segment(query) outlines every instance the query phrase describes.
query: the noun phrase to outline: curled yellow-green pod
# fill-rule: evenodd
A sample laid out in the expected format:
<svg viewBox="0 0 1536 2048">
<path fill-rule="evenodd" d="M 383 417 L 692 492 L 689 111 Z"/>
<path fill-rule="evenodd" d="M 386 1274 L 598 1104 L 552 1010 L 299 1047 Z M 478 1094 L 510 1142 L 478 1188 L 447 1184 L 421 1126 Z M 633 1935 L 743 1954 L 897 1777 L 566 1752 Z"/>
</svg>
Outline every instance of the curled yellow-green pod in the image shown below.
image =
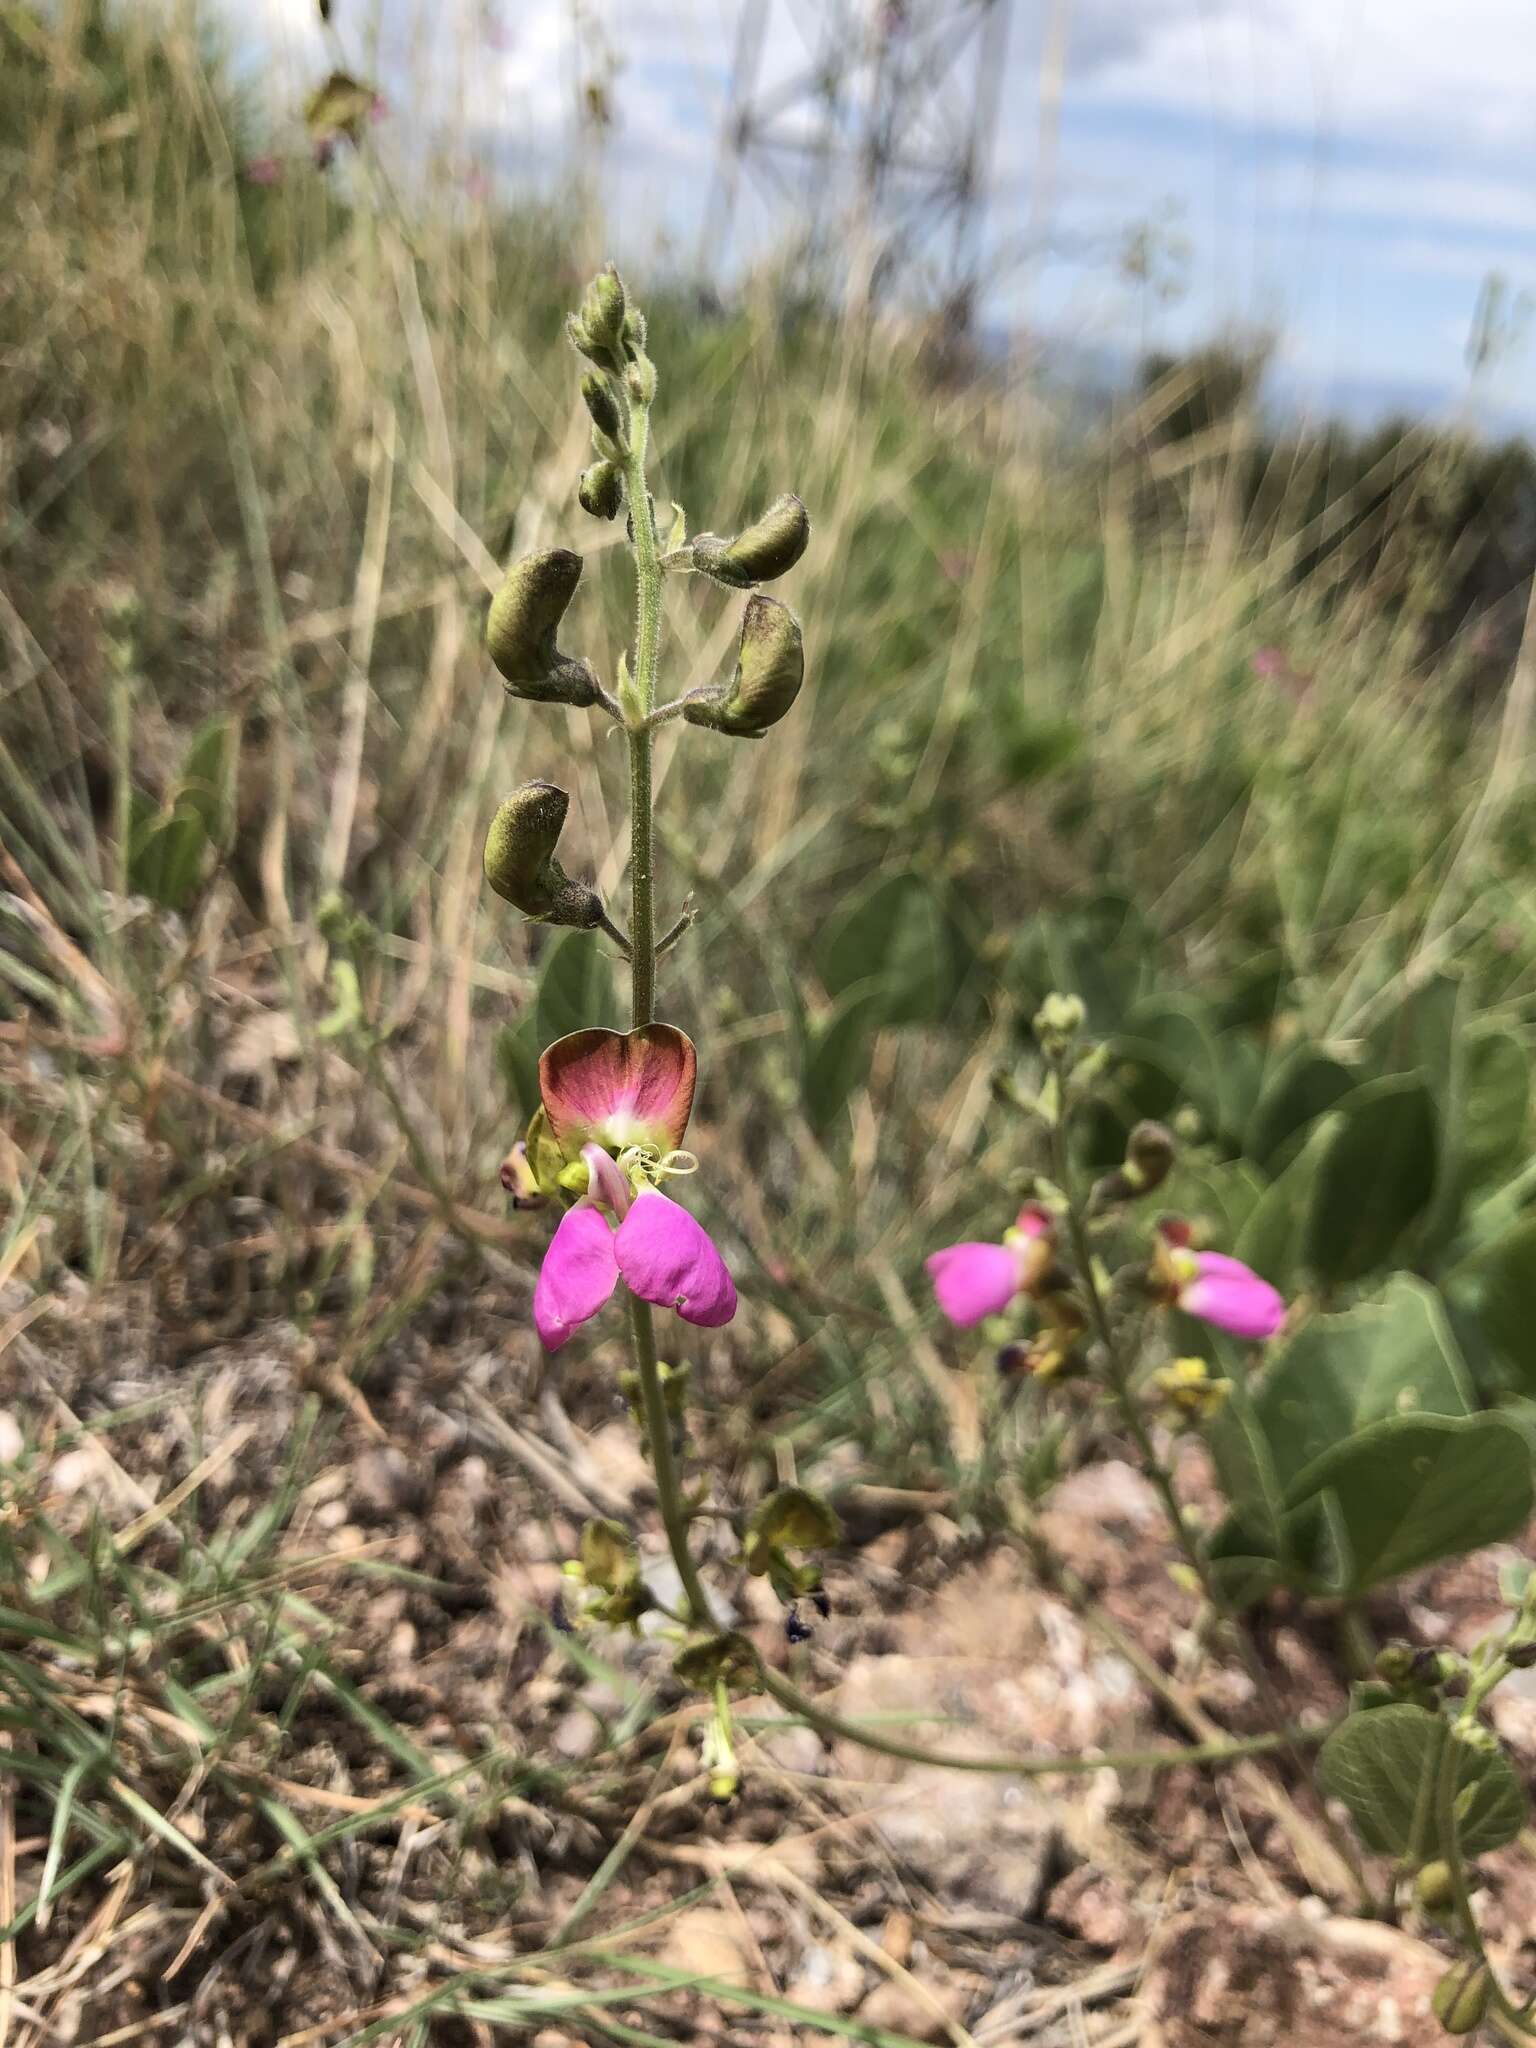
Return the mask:
<svg viewBox="0 0 1536 2048">
<path fill-rule="evenodd" d="M 500 804 L 488 832 L 484 852 L 484 875 L 494 891 L 533 921 L 591 929 L 602 921 L 602 903 L 593 889 L 566 876 L 554 853 L 569 808 L 568 794 L 549 782 L 531 781 L 520 786 Z"/>
<path fill-rule="evenodd" d="M 486 646 L 511 695 L 528 700 L 584 706 L 598 702 L 598 679 L 589 662 L 564 654 L 557 645 L 558 628 L 582 574 L 582 558 L 571 550 L 557 549 L 534 554 L 511 566 L 491 605 L 486 624 Z"/>
<path fill-rule="evenodd" d="M 749 598 L 745 609 L 735 674 L 728 687 L 692 696 L 684 708 L 684 718 L 697 725 L 708 726 L 735 737 L 760 737 L 789 711 L 801 688 L 804 675 L 804 652 L 800 624 L 791 611 L 776 600 L 758 593 Z"/>
<path fill-rule="evenodd" d="M 735 537 L 726 540 L 709 533 L 698 535 L 690 545 L 694 568 L 731 587 L 746 588 L 782 575 L 800 559 L 808 544 L 812 524 L 802 500 L 787 492 L 776 498 L 759 518 Z"/>
</svg>

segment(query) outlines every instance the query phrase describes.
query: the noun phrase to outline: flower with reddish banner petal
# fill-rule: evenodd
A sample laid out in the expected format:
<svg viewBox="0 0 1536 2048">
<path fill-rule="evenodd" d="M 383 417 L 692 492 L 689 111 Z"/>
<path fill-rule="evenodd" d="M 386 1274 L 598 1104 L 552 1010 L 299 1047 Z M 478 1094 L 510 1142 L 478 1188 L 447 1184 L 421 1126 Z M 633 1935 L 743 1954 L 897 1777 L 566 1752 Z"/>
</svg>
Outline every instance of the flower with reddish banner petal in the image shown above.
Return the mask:
<svg viewBox="0 0 1536 2048">
<path fill-rule="evenodd" d="M 1173 1217 L 1160 1222 L 1150 1276 L 1154 1291 L 1165 1302 L 1235 1336 L 1260 1342 L 1274 1336 L 1284 1321 L 1287 1305 L 1276 1289 L 1240 1260 L 1222 1253 L 1193 1251 L 1188 1225 Z"/>
<path fill-rule="evenodd" d="M 631 1146 L 652 1147 L 661 1155 L 679 1147 L 689 1118 L 696 1080 L 696 1054 L 690 1038 L 674 1026 L 654 1023 L 626 1033 L 598 1027 L 575 1032 L 556 1041 L 543 1054 L 538 1065 L 541 1097 L 553 1135 L 569 1158 L 585 1144 L 594 1141 L 615 1153 Z"/>
<path fill-rule="evenodd" d="M 644 1301 L 673 1308 L 685 1320 L 708 1328 L 729 1323 L 736 1311 L 737 1295 L 731 1276 L 710 1237 L 688 1211 L 653 1187 L 641 1186 L 615 1238 L 618 1269 L 631 1291 Z"/>
<path fill-rule="evenodd" d="M 925 1261 L 940 1309 L 951 1322 L 966 1328 L 1006 1309 L 1017 1294 L 1035 1287 L 1052 1261 L 1054 1230 L 1049 1212 L 1035 1203 L 1026 1206 L 1001 1243 L 969 1241 L 938 1251 Z"/>
</svg>

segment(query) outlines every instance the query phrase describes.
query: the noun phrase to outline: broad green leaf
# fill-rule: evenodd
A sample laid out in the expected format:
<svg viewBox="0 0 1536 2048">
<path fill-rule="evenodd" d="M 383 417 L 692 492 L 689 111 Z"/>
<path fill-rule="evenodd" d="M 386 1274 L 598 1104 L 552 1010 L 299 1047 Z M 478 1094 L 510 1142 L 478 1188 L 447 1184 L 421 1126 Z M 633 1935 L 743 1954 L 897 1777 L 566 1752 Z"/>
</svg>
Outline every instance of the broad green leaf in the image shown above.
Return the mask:
<svg viewBox="0 0 1536 2048">
<path fill-rule="evenodd" d="M 1220 1128 L 1236 1142 L 1249 1124 L 1263 1084 L 1265 1055 L 1250 1031 L 1228 1028 L 1215 1037 L 1216 1073 Z"/>
<path fill-rule="evenodd" d="M 886 991 L 877 984 L 866 984 L 847 991 L 827 1019 L 808 1029 L 803 1056 L 802 1095 L 807 1118 L 818 1135 L 826 1132 L 867 1075 L 873 1040 L 886 1014 Z"/>
<path fill-rule="evenodd" d="M 1498 1238 L 1466 1270 L 1480 1285 L 1480 1326 L 1497 1360 L 1506 1370 L 1518 1392 L 1536 1398 L 1536 1215 L 1525 1215 Z"/>
<path fill-rule="evenodd" d="M 1248 1162 L 1239 1160 L 1206 1165 L 1177 1165 L 1154 1199 L 1159 1210 L 1182 1217 L 1196 1226 L 1197 1239 L 1223 1251 L 1235 1244 L 1265 1189 Z"/>
<path fill-rule="evenodd" d="M 1305 1042 L 1290 1049 L 1267 1077 L 1243 1137 L 1245 1154 L 1273 1177 L 1294 1157 L 1310 1126 L 1354 1087 L 1356 1078 L 1345 1066 Z"/>
<path fill-rule="evenodd" d="M 1456 1092 L 1461 1039 L 1457 1022 L 1463 1003 L 1463 984 L 1454 976 L 1438 975 L 1406 995 L 1370 1037 L 1377 1071 L 1392 1074 L 1418 1073 L 1428 1087 L 1443 1117 L 1447 1115 Z"/>
<path fill-rule="evenodd" d="M 1454 1739 L 1442 1718 L 1412 1703 L 1397 1703 L 1352 1714 L 1325 1742 L 1319 1754 L 1319 1773 L 1324 1789 L 1347 1807 L 1364 1842 L 1374 1851 L 1418 1864 L 1443 1857 L 1452 1845 L 1441 1840 L 1434 1789 L 1446 1741 Z M 1457 1775 L 1458 1805 L 1456 1840 L 1462 1854 L 1475 1856 L 1514 1840 L 1526 1823 L 1528 1802 L 1520 1781 L 1502 1750 L 1485 1751 L 1458 1743 Z"/>
<path fill-rule="evenodd" d="M 895 1025 L 942 1021 L 953 1006 L 963 966 L 958 940 L 944 903 L 929 880 L 912 871 L 879 879 L 833 924 L 815 949 L 820 978 L 831 997 L 842 997 L 855 988 L 879 988 L 883 998 L 883 1023 Z"/>
<path fill-rule="evenodd" d="M 1134 1007 L 1117 1039 L 1117 1049 L 1130 1059 L 1146 1057 L 1160 1064 L 1175 1084 L 1178 1097 L 1196 1107 L 1213 1127 L 1220 1123 L 1220 1093 L 1218 1058 L 1208 1007 L 1188 997 L 1148 997 Z"/>
<path fill-rule="evenodd" d="M 1350 1562 L 1349 1583 L 1336 1590 L 1353 1595 L 1436 1560 L 1505 1539 L 1521 1528 L 1532 1512 L 1532 1452 L 1523 1431 L 1502 1415 L 1395 1417 L 1375 1423 L 1316 1459 L 1293 1480 L 1288 1497 L 1298 1506 L 1325 1490 L 1335 1493 Z"/>
<path fill-rule="evenodd" d="M 199 728 L 190 742 L 181 767 L 178 794 L 199 817 L 208 841 L 218 847 L 226 842 L 233 814 L 234 782 L 240 729 L 226 717 L 215 717 Z"/>
<path fill-rule="evenodd" d="M 1287 1491 L 1312 1463 L 1377 1421 L 1396 1416 L 1471 1414 L 1476 1404 L 1473 1388 L 1436 1291 L 1414 1277 L 1396 1275 L 1380 1301 L 1309 1321 L 1270 1362 L 1254 1405 L 1269 1444 L 1280 1486 Z"/>
<path fill-rule="evenodd" d="M 1295 1292 L 1302 1280 L 1318 1173 L 1339 1128 L 1339 1119 L 1327 1114 L 1313 1126 L 1301 1150 L 1261 1194 L 1251 1210 L 1233 1248 L 1237 1255 L 1284 1293 Z"/>
<path fill-rule="evenodd" d="M 533 1012 L 527 1012 L 517 1025 L 505 1027 L 497 1033 L 494 1044 L 496 1062 L 510 1099 L 525 1118 L 531 1118 L 539 1105 L 537 1019 Z"/>
<path fill-rule="evenodd" d="M 1338 1101 L 1340 1124 L 1319 1166 L 1307 1238 L 1307 1262 L 1326 1282 L 1356 1280 L 1385 1262 L 1410 1225 L 1424 1212 L 1434 1191 L 1438 1148 L 1435 1106 L 1428 1087 L 1416 1076 L 1394 1076 L 1366 1084 Z"/>
<path fill-rule="evenodd" d="M 557 1039 L 569 1033 L 590 1027 L 616 1027 L 620 1019 L 611 963 L 602 937 L 592 932 L 570 929 L 559 932 L 545 953 L 535 1005 L 537 1049 L 540 1053 Z"/>
<path fill-rule="evenodd" d="M 1530 1105 L 1530 1055 L 1517 1037 L 1508 1031 L 1494 1030 L 1470 1036 L 1466 1050 L 1466 1075 L 1462 1095 L 1458 1142 L 1466 1190 L 1471 1191 L 1515 1170 L 1527 1155 Z"/>
</svg>

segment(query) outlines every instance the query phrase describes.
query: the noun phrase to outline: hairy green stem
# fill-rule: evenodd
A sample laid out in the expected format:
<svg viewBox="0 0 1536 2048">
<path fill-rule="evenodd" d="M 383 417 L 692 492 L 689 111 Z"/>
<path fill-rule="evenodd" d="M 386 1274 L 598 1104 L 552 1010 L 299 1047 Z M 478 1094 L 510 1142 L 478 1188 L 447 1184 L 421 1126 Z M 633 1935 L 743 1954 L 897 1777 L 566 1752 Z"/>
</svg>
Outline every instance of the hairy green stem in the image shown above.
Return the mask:
<svg viewBox="0 0 1536 2048">
<path fill-rule="evenodd" d="M 645 467 L 648 432 L 648 407 L 631 402 L 625 471 L 636 569 L 637 601 L 636 659 L 632 682 L 639 722 L 628 729 L 631 823 L 631 908 L 632 1025 L 637 1028 L 654 1021 L 656 944 L 653 842 L 652 733 L 646 722 L 655 706 L 660 633 L 662 572 L 652 506 L 646 482 Z"/>
<path fill-rule="evenodd" d="M 688 1515 L 683 1503 L 672 1444 L 672 1418 L 668 1412 L 658 1359 L 650 1304 L 631 1294 L 629 1306 L 632 1348 L 640 1381 L 646 1428 L 664 1527 L 686 1600 L 689 1620 L 708 1626 L 712 1620 L 710 1602 L 701 1583 L 688 1541 Z"/>
</svg>

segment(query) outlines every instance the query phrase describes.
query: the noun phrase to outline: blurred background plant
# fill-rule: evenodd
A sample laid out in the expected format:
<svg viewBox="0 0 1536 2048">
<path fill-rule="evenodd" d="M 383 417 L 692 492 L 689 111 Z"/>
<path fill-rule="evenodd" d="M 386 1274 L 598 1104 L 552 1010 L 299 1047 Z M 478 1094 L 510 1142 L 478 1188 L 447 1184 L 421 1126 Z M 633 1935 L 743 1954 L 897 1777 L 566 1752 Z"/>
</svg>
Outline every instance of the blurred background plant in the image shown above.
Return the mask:
<svg viewBox="0 0 1536 2048">
<path fill-rule="evenodd" d="M 1181 1129 L 1178 1205 L 1367 1350 L 1385 1326 L 1442 1362 L 1448 1416 L 1536 1395 L 1528 1083 L 1536 940 L 1527 744 L 1535 668 L 1521 640 L 1531 561 L 1532 456 L 1419 426 L 1277 433 L 1256 408 L 1258 361 L 1243 345 L 1147 363 L 1140 385 L 1085 424 L 913 320 L 851 317 L 794 267 L 764 264 L 730 294 L 646 280 L 671 394 L 659 498 L 745 520 L 791 475 L 818 521 L 794 594 L 812 656 L 801 701 L 773 747 L 696 750 L 673 800 L 675 728 L 658 733 L 659 829 L 697 917 L 668 1004 L 711 1055 L 695 1118 L 702 1149 L 752 1170 L 700 1176 L 701 1217 L 729 1252 L 745 1311 L 694 1370 L 721 1483 L 750 1502 L 785 1477 L 938 1496 L 969 1533 L 1006 1529 L 1083 1447 L 994 1377 L 991 1345 L 937 1336 L 920 1279 L 923 1254 L 1014 1204 L 1031 1165 L 1000 1095 L 1030 1085 L 1028 1022 L 1049 989 L 1078 992 L 1113 1059 L 1082 1163 L 1107 1168 L 1140 1116 Z M 398 194 L 377 162 L 362 63 L 281 154 L 204 26 L 73 0 L 0 12 L 0 1187 L 0 1373 L 54 1331 L 114 1419 L 202 1394 L 219 1345 L 283 1327 L 302 1394 L 298 1462 L 393 1398 L 409 1346 L 489 1329 L 502 1393 L 532 1402 L 539 1382 L 526 1308 L 534 1234 L 498 1194 L 499 1163 L 534 1103 L 536 1053 L 561 1032 L 621 1019 L 609 956 L 590 935 L 504 924 L 479 883 L 482 824 L 506 788 L 556 772 L 573 792 L 561 859 L 610 894 L 623 872 L 622 753 L 582 716 L 505 707 L 480 645 L 484 610 L 507 559 L 558 543 L 573 521 L 587 425 L 569 404 L 564 310 L 605 251 L 588 203 Z M 43 1535 L 9 1554 L 28 1601 L 11 1635 L 54 1635 L 67 1672 L 137 1669 L 130 1775 L 64 1681 L 9 1658 L 8 1730 L 30 1742 L 60 1882 L 168 1838 L 146 1791 L 259 1728 L 276 1757 L 315 1685 L 338 1698 L 403 1771 L 378 1796 L 432 1801 L 445 1768 L 365 1701 L 312 1615 L 271 1603 L 272 1552 L 306 1475 L 201 1528 L 198 1449 L 145 1537 L 184 1511 L 174 1562 L 55 1523 L 40 1474 L 107 1424 L 44 1410 L 28 1424 L 12 1524 Z M 670 599 L 679 689 L 725 672 L 737 617 L 726 596 L 693 578 Z M 139 1654 L 127 1616 L 201 1649 L 225 1609 L 240 1616 L 238 1710 L 209 1722 L 205 1666 Z M 583 588 L 589 644 L 613 658 L 630 632 L 623 566 L 597 537 Z M 337 1911 L 303 1825 L 265 1814 L 329 1916 Z M 124 1326 L 165 1370 L 113 1376 Z M 1393 1365 L 1372 1383 L 1380 1422 L 1402 1391 Z M 485 1811 L 452 1801 L 461 1849 Z"/>
</svg>

